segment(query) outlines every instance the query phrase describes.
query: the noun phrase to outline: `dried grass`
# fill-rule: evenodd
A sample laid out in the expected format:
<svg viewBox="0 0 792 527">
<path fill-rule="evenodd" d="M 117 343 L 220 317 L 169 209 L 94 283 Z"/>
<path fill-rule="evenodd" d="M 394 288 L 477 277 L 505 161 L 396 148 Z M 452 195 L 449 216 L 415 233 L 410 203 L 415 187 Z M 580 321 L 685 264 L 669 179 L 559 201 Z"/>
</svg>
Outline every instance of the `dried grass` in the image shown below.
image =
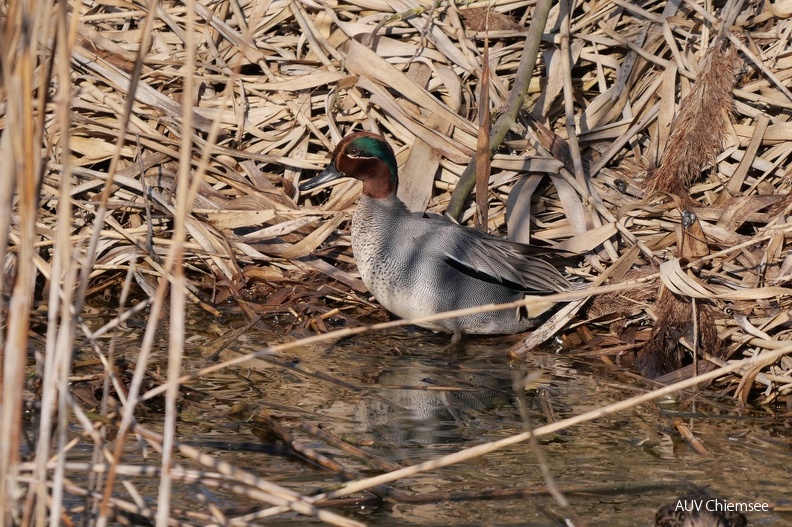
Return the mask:
<svg viewBox="0 0 792 527">
<path fill-rule="evenodd" d="M 527 24 L 546 3 L 507 2 L 461 4 L 363 0 L 350 3 L 283 0 L 201 3 L 55 3 L 44 0 L 33 6 L 11 0 L 0 9 L 0 245 L 4 246 L 0 289 L 4 324 L 0 453 L 0 509 L 1 519 L 40 524 L 58 515 L 63 492 L 90 495 L 99 503 L 98 525 L 132 509 L 161 525 L 178 513 L 160 507 L 158 517 L 116 498 L 104 474 L 80 489 L 65 479 L 66 455 L 48 461 L 52 452 L 65 452 L 68 413 L 72 411 L 96 443 L 96 466 L 121 472 L 123 435 L 133 431 L 164 453 L 161 498 L 166 500 L 171 479 L 186 477 L 166 462 L 174 448 L 247 487 L 248 497 L 277 507 L 266 514 L 291 510 L 345 526 L 355 522 L 312 506 L 314 502 L 181 446 L 173 434 L 174 405 L 183 376 L 178 362 L 186 301 L 215 313 L 220 302 L 234 302 L 247 317 L 289 313 L 300 330 L 325 330 L 328 316 L 342 316 L 353 326 L 373 309 L 354 270 L 344 230 L 360 186 L 342 182 L 328 195 L 299 196 L 296 187 L 304 172 L 322 168 L 334 143 L 352 130 L 371 129 L 386 133 L 403 168 L 401 187 L 413 209 L 443 212 L 450 205 L 462 222 L 473 222 L 472 180 L 459 183 L 477 148 L 481 101 L 496 119 L 488 148 L 495 149 L 487 195 L 478 197 L 490 231 L 522 226 L 512 237 L 550 243 L 587 255 L 575 274 L 607 285 L 585 293 L 597 297 L 587 312 L 570 309 L 515 354 L 560 331 L 569 342 L 611 357 L 645 342 L 639 361 L 649 373 L 691 375 L 688 363 L 726 365 L 705 377 L 730 387 L 742 403 L 767 404 L 790 399 L 792 380 L 789 358 L 792 257 L 789 159 L 792 154 L 792 95 L 786 85 L 792 74 L 792 19 L 781 4 L 731 2 L 710 14 L 695 0 L 673 3 L 583 2 L 570 12 L 565 1 L 551 8 L 537 68 L 518 69 L 532 40 Z M 167 393 L 167 433 L 161 439 L 135 424 L 135 402 L 154 396 L 141 391 L 146 375 L 146 354 L 164 316 L 171 317 L 171 368 L 161 390 Z M 46 342 L 36 366 L 44 408 L 38 434 L 56 442 L 39 441 L 33 466 L 18 464 L 19 433 L 32 320 L 37 305 L 47 307 Z M 70 393 L 71 351 L 84 338 L 98 347 L 106 367 L 102 419 L 88 418 Z M 152 311 L 136 372 L 124 387 L 114 372 L 113 345 L 95 339 L 145 307 Z M 78 318 L 86 301 L 109 290 L 120 299 L 117 321 L 91 332 Z M 96 431 L 112 420 L 120 425 L 120 438 L 113 444 Z M 485 35 L 489 40 L 489 74 L 482 84 Z M 120 408 L 109 408 L 111 386 L 121 395 Z M 141 291 L 147 299 L 132 304 L 130 291 Z"/>
<path fill-rule="evenodd" d="M 651 172 L 646 179 L 646 191 L 648 195 L 655 193 L 670 193 L 684 199 L 686 205 L 690 202 L 688 189 L 716 159 L 722 150 L 723 139 L 731 120 L 735 79 L 736 52 L 732 46 L 717 46 L 710 48 L 697 77 L 693 90 L 680 103 L 678 112 L 672 123 L 672 130 L 659 168 Z M 738 180 L 733 191 L 738 193 L 741 186 Z"/>
</svg>

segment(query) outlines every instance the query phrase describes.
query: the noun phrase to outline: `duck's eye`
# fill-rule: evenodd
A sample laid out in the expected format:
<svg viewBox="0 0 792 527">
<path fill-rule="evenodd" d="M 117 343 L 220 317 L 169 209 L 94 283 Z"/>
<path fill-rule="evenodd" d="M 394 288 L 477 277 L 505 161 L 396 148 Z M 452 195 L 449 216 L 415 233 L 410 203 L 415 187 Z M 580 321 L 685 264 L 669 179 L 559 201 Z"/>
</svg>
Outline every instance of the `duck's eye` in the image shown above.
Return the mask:
<svg viewBox="0 0 792 527">
<path fill-rule="evenodd" d="M 359 155 L 360 153 L 360 149 L 355 147 L 353 147 L 348 150 L 348 155 L 349 155 L 354 157 Z"/>
</svg>

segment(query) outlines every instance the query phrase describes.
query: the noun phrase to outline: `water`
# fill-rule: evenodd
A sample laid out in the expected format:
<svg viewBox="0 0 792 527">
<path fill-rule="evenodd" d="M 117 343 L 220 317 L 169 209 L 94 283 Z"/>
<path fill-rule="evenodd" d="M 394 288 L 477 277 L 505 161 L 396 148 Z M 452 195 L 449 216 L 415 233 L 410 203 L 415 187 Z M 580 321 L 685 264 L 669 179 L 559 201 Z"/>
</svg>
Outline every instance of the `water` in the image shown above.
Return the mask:
<svg viewBox="0 0 792 527">
<path fill-rule="evenodd" d="M 256 425 L 253 418 L 262 408 L 281 422 L 300 442 L 367 476 L 383 472 L 299 429 L 303 422 L 345 439 L 388 462 L 406 466 L 524 431 L 526 417 L 534 426 L 580 414 L 635 395 L 648 387 L 591 359 L 575 359 L 566 350 L 533 352 L 523 364 L 511 364 L 504 353 L 511 343 L 506 338 L 467 338 L 460 349 L 448 349 L 449 337 L 418 330 L 398 329 L 389 332 L 358 336 L 336 344 L 300 348 L 268 360 L 256 360 L 209 375 L 189 385 L 200 397 L 182 404 L 177 438 L 280 485 L 306 494 L 333 488 L 340 480 L 335 474 L 293 456 L 285 455 L 262 424 Z M 762 409 L 750 412 L 711 391 L 697 396 L 694 409 L 687 403 L 649 404 L 540 438 L 540 446 L 559 489 L 621 489 L 613 492 L 564 493 L 578 515 L 591 525 L 626 526 L 651 525 L 655 511 L 690 485 L 709 486 L 728 502 L 764 502 L 789 505 L 790 419 L 774 418 Z M 367 504 L 335 510 L 371 525 L 555 525 L 546 513 L 559 507 L 544 493 L 504 499 Z M 473 460 L 394 482 L 391 487 L 411 495 L 543 487 L 544 481 L 529 443 L 521 443 Z M 191 322 L 184 366 L 187 372 L 206 366 L 216 349 L 218 336 L 229 329 L 198 314 Z M 173 507 L 205 511 L 204 499 L 223 509 L 253 505 L 250 500 L 225 491 L 174 482 Z M 259 323 L 222 352 L 221 360 L 260 349 L 267 344 L 288 340 L 283 329 L 272 323 Z M 712 456 L 701 456 L 673 432 L 672 420 L 663 413 L 682 411 L 731 416 L 727 418 L 685 419 Z M 749 513 L 750 525 L 790 525 L 792 513 Z M 126 463 L 156 464 L 156 458 L 141 459 L 137 443 L 131 440 Z M 293 515 L 278 517 L 278 525 L 302 525 L 319 521 Z M 155 497 L 157 481 L 137 478 L 140 493 Z M 140 421 L 156 430 L 161 417 L 152 407 Z M 164 370 L 167 353 L 160 351 L 154 361 Z M 513 388 L 528 376 L 528 390 Z M 199 467 L 183 459 L 185 466 Z"/>
</svg>

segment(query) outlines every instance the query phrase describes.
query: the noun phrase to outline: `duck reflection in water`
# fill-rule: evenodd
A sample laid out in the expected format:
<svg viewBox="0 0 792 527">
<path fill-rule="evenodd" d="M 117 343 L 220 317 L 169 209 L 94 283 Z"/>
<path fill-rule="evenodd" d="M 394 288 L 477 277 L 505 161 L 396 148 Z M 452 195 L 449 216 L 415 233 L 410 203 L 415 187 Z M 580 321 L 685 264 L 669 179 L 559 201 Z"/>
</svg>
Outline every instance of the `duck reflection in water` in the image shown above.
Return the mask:
<svg viewBox="0 0 792 527">
<path fill-rule="evenodd" d="M 493 419 L 493 409 L 506 408 L 513 404 L 514 398 L 511 375 L 508 369 L 466 370 L 452 371 L 445 364 L 443 369 L 424 364 L 416 359 L 401 367 L 382 371 L 375 381 L 382 387 L 375 392 L 382 397 L 366 397 L 357 408 L 357 420 L 362 431 L 379 445 L 396 447 L 425 446 L 465 442 L 476 438 L 478 424 Z M 515 424 L 519 418 L 518 411 L 513 409 Z"/>
</svg>

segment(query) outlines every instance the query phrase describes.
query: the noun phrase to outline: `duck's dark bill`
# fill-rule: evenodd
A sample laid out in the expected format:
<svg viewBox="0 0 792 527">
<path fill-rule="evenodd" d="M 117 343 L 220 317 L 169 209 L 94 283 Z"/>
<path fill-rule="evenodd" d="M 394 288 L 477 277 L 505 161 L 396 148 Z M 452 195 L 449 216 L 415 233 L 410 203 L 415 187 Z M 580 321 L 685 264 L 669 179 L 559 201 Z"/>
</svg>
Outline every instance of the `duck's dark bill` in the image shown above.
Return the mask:
<svg viewBox="0 0 792 527">
<path fill-rule="evenodd" d="M 338 171 L 333 160 L 320 174 L 305 182 L 299 186 L 300 191 L 310 190 L 323 184 L 345 176 L 344 174 Z"/>
</svg>

